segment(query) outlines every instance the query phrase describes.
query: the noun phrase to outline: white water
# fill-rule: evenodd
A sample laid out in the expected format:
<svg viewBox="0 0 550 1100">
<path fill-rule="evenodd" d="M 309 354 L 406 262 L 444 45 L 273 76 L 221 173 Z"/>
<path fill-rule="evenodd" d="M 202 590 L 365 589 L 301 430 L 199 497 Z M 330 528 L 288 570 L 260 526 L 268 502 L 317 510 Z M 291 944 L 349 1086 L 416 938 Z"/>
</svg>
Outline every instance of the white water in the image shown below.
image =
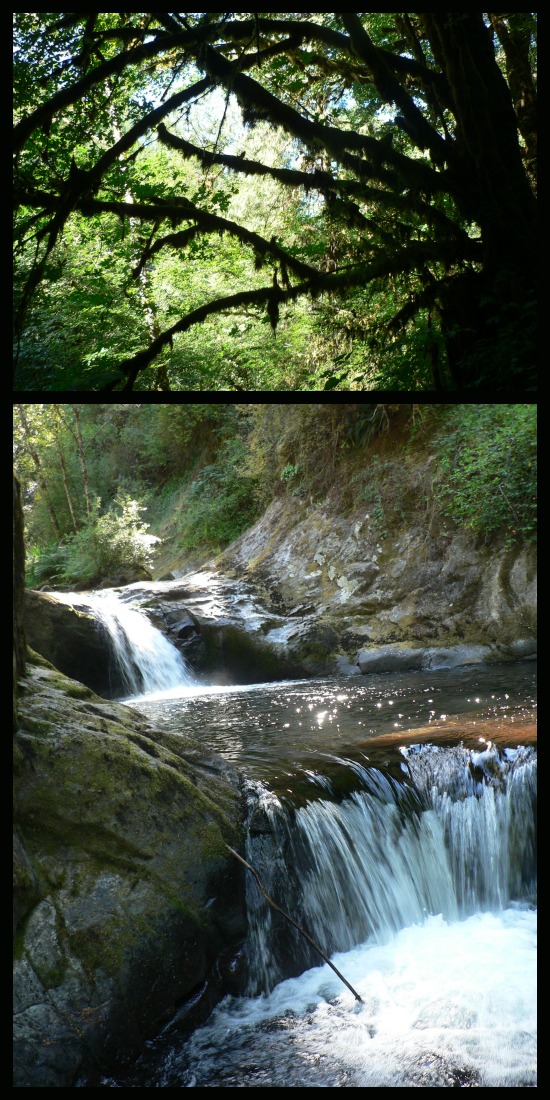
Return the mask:
<svg viewBox="0 0 550 1100">
<path fill-rule="evenodd" d="M 150 622 L 144 612 L 127 606 L 110 590 L 93 593 L 55 593 L 55 599 L 90 610 L 103 626 L 108 636 L 114 662 L 124 690 L 129 697 L 158 692 L 169 691 L 182 686 L 192 684 L 193 679 L 180 653 Z"/>
<path fill-rule="evenodd" d="M 371 783 L 373 793 L 357 792 L 340 804 L 316 800 L 282 825 L 280 803 L 266 794 L 264 812 L 273 829 L 275 854 L 261 832 L 255 859 L 264 847 L 263 880 L 278 886 L 277 850 L 283 863 L 283 889 L 294 901 L 286 906 L 329 952 L 333 963 L 363 999 L 360 1005 L 326 963 L 273 986 L 273 947 L 281 936 L 281 919 L 266 907 L 251 876 L 248 883 L 252 954 L 258 979 L 272 991 L 262 996 L 226 998 L 204 1027 L 163 1055 L 147 1084 L 164 1087 L 536 1087 L 536 911 L 528 899 L 498 904 L 510 888 L 529 892 L 529 866 L 534 857 L 533 824 L 528 811 L 534 789 L 535 756 L 527 752 L 525 761 L 513 760 L 497 788 L 486 786 L 452 802 L 399 816 L 399 786 L 380 777 Z M 298 882 L 292 880 L 293 860 L 299 864 Z M 443 784 L 448 784 L 445 761 L 440 761 Z M 348 946 L 345 951 L 332 948 L 338 938 Z M 449 851 L 444 839 L 452 819 Z M 435 787 L 428 796 L 437 804 Z"/>
<path fill-rule="evenodd" d="M 533 903 L 536 899 L 536 840 L 535 835 L 536 753 L 531 748 L 500 752 L 493 748 L 485 757 L 462 746 L 437 748 L 428 745 L 404 750 L 409 777 L 414 776 L 415 788 L 397 781 L 377 770 L 350 762 L 361 787 L 339 803 L 321 797 L 294 811 L 269 792 L 254 792 L 246 858 L 257 869 L 269 895 L 290 912 L 328 955 L 365 942 L 384 944 L 402 928 L 421 923 L 429 916 L 441 914 L 450 923 L 484 910 L 502 911 L 512 902 Z M 247 882 L 250 949 L 250 992 L 270 991 L 277 980 L 292 972 L 293 958 L 310 967 L 314 957 L 302 938 L 292 931 L 281 931 L 279 915 L 267 906 L 250 876 Z"/>
<path fill-rule="evenodd" d="M 328 965 L 300 964 L 311 948 L 264 900 L 252 876 L 246 876 L 250 935 L 248 949 L 253 996 L 226 997 L 205 1024 L 189 1037 L 161 1036 L 138 1063 L 137 1073 L 124 1082 L 103 1079 L 103 1087 L 441 1087 L 536 1087 L 536 911 L 534 907 L 536 754 L 532 749 L 473 752 L 462 748 L 422 746 L 405 751 L 415 790 L 375 769 L 365 769 L 362 787 L 339 803 L 318 798 L 297 809 L 252 783 L 252 833 L 247 854 L 270 894 L 307 929 L 363 1000 L 360 1004 Z M 277 980 L 285 966 L 293 967 L 297 977 Z M 331 794 L 332 775 L 323 794 Z"/>
<path fill-rule="evenodd" d="M 531 879 L 534 859 L 534 832 L 531 808 L 535 761 L 516 750 L 502 760 L 488 750 L 427 749 L 405 755 L 404 770 L 414 781 L 416 794 L 381 772 L 350 761 L 363 786 L 341 802 L 315 800 L 294 811 L 267 792 L 263 810 L 268 827 L 259 829 L 248 853 L 275 898 L 308 928 L 363 999 L 360 1005 L 328 966 L 311 966 L 311 952 L 302 968 L 303 939 L 292 932 L 285 940 L 252 879 L 247 875 L 251 934 L 249 948 L 250 986 L 260 996 L 228 997 L 189 1039 L 153 1044 L 128 1087 L 534 1087 L 536 1083 L 536 920 Z M 161 697 L 211 694 L 220 699 L 242 689 L 195 689 L 180 655 L 140 612 L 128 607 L 111 593 L 60 595 L 65 601 L 88 608 L 103 622 L 129 696 Z M 113 1079 L 103 1079 L 102 1087 L 121 1087 Z M 281 972 L 300 975 L 280 982 Z"/>
<path fill-rule="evenodd" d="M 536 912 L 524 909 L 508 909 L 497 913 L 479 912 L 462 921 L 447 921 L 439 914 L 398 931 L 385 945 L 363 944 L 331 958 L 365 1002 L 359 1005 L 326 964 L 279 984 L 268 997 L 228 999 L 215 1011 L 208 1025 L 193 1034 L 186 1047 L 174 1053 L 151 1084 L 160 1087 L 284 1087 L 527 1087 L 536 1085 Z"/>
</svg>

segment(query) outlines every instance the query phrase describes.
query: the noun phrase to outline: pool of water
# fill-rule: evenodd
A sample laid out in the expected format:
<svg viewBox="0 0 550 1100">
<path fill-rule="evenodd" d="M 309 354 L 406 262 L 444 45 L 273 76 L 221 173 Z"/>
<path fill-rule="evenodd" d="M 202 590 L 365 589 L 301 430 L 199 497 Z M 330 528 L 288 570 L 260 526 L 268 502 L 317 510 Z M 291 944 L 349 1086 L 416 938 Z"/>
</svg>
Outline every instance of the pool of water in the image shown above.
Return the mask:
<svg viewBox="0 0 550 1100">
<path fill-rule="evenodd" d="M 275 786 L 324 754 L 335 754 L 363 742 L 433 724 L 434 735 L 459 716 L 479 723 L 480 733 L 494 721 L 518 728 L 533 718 L 536 706 L 536 667 L 530 662 L 489 666 L 471 666 L 452 670 L 291 681 L 228 687 L 189 685 L 166 692 L 131 698 L 127 702 L 144 713 L 152 722 L 197 739 L 226 758 L 252 778 Z"/>
</svg>

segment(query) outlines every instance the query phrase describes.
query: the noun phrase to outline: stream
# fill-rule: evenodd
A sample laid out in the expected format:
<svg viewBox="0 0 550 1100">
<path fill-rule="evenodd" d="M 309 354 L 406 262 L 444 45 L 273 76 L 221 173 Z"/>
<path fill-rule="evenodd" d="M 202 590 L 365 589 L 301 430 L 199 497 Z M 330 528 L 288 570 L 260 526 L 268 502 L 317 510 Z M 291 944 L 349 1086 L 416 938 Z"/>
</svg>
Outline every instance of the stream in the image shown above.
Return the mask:
<svg viewBox="0 0 550 1100">
<path fill-rule="evenodd" d="M 189 669 L 177 670 L 170 658 L 167 682 L 137 678 L 124 701 L 157 725 L 196 739 L 232 762 L 244 777 L 248 817 L 247 861 L 257 870 L 268 894 L 307 931 L 359 995 L 361 1003 L 298 931 L 267 905 L 252 876 L 246 872 L 249 937 L 244 951 L 245 993 L 225 997 L 204 1025 L 185 1038 L 171 1025 L 150 1043 L 124 1079 L 103 1078 L 99 1087 L 536 1087 L 536 750 L 524 733 L 535 718 L 536 668 L 530 663 L 217 687 L 193 683 Z M 115 647 L 130 651 L 117 626 L 111 627 Z M 139 647 L 131 649 L 131 665 L 140 667 Z M 148 635 L 148 662 L 156 640 Z M 467 719 L 469 736 L 457 734 Z"/>
</svg>

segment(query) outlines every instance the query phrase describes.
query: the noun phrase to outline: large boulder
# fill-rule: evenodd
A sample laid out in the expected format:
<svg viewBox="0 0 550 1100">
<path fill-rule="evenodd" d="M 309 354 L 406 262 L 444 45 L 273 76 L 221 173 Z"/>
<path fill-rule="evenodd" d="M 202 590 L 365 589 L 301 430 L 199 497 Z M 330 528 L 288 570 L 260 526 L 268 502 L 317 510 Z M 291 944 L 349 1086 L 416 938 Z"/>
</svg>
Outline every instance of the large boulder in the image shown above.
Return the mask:
<svg viewBox="0 0 550 1100">
<path fill-rule="evenodd" d="M 527 657 L 526 646 L 521 649 L 517 646 L 513 652 L 506 647 L 461 644 L 449 647 L 433 647 L 419 648 L 403 643 L 397 643 L 392 645 L 374 646 L 361 650 L 358 655 L 357 664 L 362 674 L 385 672 L 404 671 L 419 669 L 447 669 L 474 664 L 498 662 L 516 655 L 516 651 Z"/>
<path fill-rule="evenodd" d="M 99 1065 L 104 1071 L 133 1056 L 191 995 L 207 1012 L 222 994 L 223 960 L 240 948 L 245 932 L 241 869 L 225 846 L 241 848 L 241 798 L 237 776 L 218 758 L 204 753 L 196 743 L 153 729 L 136 711 L 103 699 L 32 654 L 19 701 L 19 723 L 15 738 L 14 938 L 15 1032 L 15 1087 L 72 1087 Z"/>
</svg>

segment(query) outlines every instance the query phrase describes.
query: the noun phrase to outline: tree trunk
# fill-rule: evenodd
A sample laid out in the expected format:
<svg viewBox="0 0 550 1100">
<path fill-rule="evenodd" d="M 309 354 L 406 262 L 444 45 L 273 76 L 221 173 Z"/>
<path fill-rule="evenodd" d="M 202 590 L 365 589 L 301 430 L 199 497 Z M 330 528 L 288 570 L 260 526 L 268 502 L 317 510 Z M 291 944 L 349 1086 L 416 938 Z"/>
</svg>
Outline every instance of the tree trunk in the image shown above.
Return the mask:
<svg viewBox="0 0 550 1100">
<path fill-rule="evenodd" d="M 89 520 L 91 516 L 91 511 L 89 487 L 87 467 L 85 459 L 80 424 L 80 414 L 77 405 L 71 405 L 75 418 L 76 429 L 74 433 L 78 448 L 81 468 L 86 505 L 87 516 Z"/>
<path fill-rule="evenodd" d="M 52 525 L 57 538 L 61 541 L 62 535 L 53 506 L 50 501 L 46 479 L 45 479 L 39 457 L 33 442 L 31 430 L 27 420 L 26 414 L 23 405 L 16 405 L 25 437 L 28 449 L 34 465 L 38 482 L 43 493 Z"/>
<path fill-rule="evenodd" d="M 59 430 L 59 409 L 54 405 L 54 415 L 56 418 L 54 431 L 55 430 L 56 441 L 59 457 L 65 493 L 74 531 L 77 533 L 78 528 L 69 488 L 68 483 L 67 471 L 62 446 Z"/>
<path fill-rule="evenodd" d="M 448 169 L 453 191 L 465 217 L 479 225 L 483 244 L 483 271 L 465 273 L 461 279 L 454 280 L 439 305 L 451 373 L 459 389 L 483 383 L 502 390 L 519 383 L 525 388 L 535 387 L 536 344 L 534 306 L 536 299 L 536 202 L 522 159 L 517 134 L 518 124 L 510 91 L 494 57 L 491 34 L 479 13 L 431 13 L 422 16 L 436 57 L 448 81 L 457 129 Z"/>
</svg>

